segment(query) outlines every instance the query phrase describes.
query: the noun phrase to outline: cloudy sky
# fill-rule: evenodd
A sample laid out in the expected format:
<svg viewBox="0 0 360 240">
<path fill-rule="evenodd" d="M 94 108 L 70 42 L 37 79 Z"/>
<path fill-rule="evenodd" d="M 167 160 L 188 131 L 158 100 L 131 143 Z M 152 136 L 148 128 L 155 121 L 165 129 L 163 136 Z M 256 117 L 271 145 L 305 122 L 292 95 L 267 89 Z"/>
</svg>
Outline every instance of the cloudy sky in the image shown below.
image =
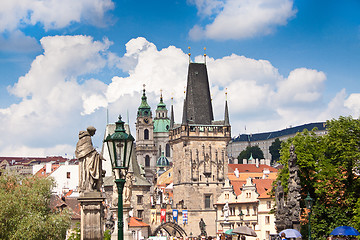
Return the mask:
<svg viewBox="0 0 360 240">
<path fill-rule="evenodd" d="M 104 0 L 1 0 L 0 8 L 0 156 L 39 156 L 62 155 L 72 156 L 78 137 L 78 132 L 93 124 L 98 130 L 93 141 L 100 150 L 108 113 L 109 122 L 115 122 L 120 113 L 133 129 L 137 110 L 140 103 L 142 85 L 146 84 L 148 100 L 154 111 L 159 100 L 160 88 L 169 110 L 173 96 L 176 122 L 181 121 L 181 112 L 189 60 L 188 51 L 191 46 L 191 62 L 204 62 L 203 53 L 206 46 L 207 62 L 215 119 L 223 119 L 225 95 L 226 90 L 233 135 L 279 130 L 292 126 L 350 115 L 357 119 L 360 114 L 360 66 L 360 2 L 355 0 L 342 1 L 278 0 L 158 0 L 154 1 Z"/>
</svg>

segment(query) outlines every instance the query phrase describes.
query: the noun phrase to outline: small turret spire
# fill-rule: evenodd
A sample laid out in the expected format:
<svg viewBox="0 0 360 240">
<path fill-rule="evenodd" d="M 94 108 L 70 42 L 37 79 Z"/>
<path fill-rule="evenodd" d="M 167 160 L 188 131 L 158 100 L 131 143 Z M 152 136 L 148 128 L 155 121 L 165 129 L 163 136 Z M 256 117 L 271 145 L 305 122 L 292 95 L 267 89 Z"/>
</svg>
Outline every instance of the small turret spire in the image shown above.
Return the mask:
<svg viewBox="0 0 360 240">
<path fill-rule="evenodd" d="M 174 127 L 174 117 L 173 102 L 173 96 L 171 99 L 172 104 L 171 102 L 171 110 L 170 125 L 170 129 L 173 129 Z"/>
<path fill-rule="evenodd" d="M 224 121 L 224 125 L 226 126 L 230 126 L 229 117 L 228 107 L 227 100 L 227 87 L 226 89 L 225 96 L 226 94 L 225 107 Z"/>
<path fill-rule="evenodd" d="M 188 121 L 187 110 L 187 106 L 186 97 L 184 100 L 183 115 L 182 121 L 182 125 L 188 125 Z"/>
</svg>

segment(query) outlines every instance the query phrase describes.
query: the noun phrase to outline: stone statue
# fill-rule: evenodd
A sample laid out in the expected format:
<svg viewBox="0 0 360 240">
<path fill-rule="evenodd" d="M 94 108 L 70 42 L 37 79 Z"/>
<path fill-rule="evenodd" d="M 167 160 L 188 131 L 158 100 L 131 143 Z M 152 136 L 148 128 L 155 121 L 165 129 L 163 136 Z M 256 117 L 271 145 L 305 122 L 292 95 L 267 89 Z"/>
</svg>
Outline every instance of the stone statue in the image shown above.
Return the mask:
<svg viewBox="0 0 360 240">
<path fill-rule="evenodd" d="M 93 146 L 92 142 L 91 137 L 95 134 L 96 130 L 93 126 L 89 126 L 86 131 L 79 131 L 79 139 L 76 146 L 75 155 L 79 162 L 79 192 L 81 193 L 86 192 L 99 191 L 102 183 L 102 174 L 103 176 L 102 163 L 103 157 L 99 154 Z"/>
<path fill-rule="evenodd" d="M 126 181 L 124 186 L 123 195 L 123 200 L 124 204 L 130 204 L 130 202 L 132 194 L 132 174 L 130 173 L 129 172 L 126 176 Z"/>
<path fill-rule="evenodd" d="M 112 207 L 116 208 L 118 205 L 118 191 L 117 186 L 115 183 L 113 186 L 112 203 L 111 201 Z"/>
<path fill-rule="evenodd" d="M 228 222 L 229 214 L 230 210 L 229 212 L 229 206 L 227 201 L 223 208 L 223 212 L 225 220 L 225 222 Z"/>
<path fill-rule="evenodd" d="M 277 186 L 275 191 L 276 205 L 277 207 L 275 215 L 276 219 L 275 223 L 278 232 L 290 228 L 295 228 L 300 222 L 300 203 L 301 197 L 300 192 L 301 188 L 299 174 L 298 176 L 299 168 L 297 162 L 297 156 L 295 153 L 295 149 L 294 145 L 291 145 L 290 150 L 290 157 L 288 161 L 289 174 L 288 185 L 288 191 L 286 201 L 284 195 L 284 191 L 280 181 L 277 182 Z"/>
<path fill-rule="evenodd" d="M 199 227 L 201 232 L 201 234 L 199 235 L 204 236 L 206 237 L 207 236 L 206 229 L 206 225 L 202 217 L 199 223 Z"/>
</svg>

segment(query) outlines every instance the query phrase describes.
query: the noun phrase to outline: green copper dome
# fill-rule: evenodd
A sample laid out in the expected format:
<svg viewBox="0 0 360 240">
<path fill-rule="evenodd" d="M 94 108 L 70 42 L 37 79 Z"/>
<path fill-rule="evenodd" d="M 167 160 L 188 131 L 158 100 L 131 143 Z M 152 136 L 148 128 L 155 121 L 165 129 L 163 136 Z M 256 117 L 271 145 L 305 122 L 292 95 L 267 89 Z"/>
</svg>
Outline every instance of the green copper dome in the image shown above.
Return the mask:
<svg viewBox="0 0 360 240">
<path fill-rule="evenodd" d="M 161 156 L 158 158 L 157 163 L 157 167 L 166 167 L 170 165 L 170 163 L 168 159 L 164 156 L 164 152 L 162 152 Z"/>
<path fill-rule="evenodd" d="M 168 110 L 166 109 L 166 105 L 163 101 L 163 98 L 161 94 L 159 105 L 158 103 L 156 111 L 157 110 L 161 110 L 159 111 L 164 110 Z"/>
<path fill-rule="evenodd" d="M 148 103 L 147 102 L 147 98 L 145 92 L 145 87 L 143 90 L 143 95 L 141 99 L 142 99 L 141 103 L 138 109 L 137 115 L 141 117 L 150 117 L 151 115 L 151 109 Z"/>
<path fill-rule="evenodd" d="M 156 119 L 153 121 L 154 127 L 154 133 L 159 132 L 169 132 L 170 126 L 170 120 L 168 119 Z"/>
</svg>

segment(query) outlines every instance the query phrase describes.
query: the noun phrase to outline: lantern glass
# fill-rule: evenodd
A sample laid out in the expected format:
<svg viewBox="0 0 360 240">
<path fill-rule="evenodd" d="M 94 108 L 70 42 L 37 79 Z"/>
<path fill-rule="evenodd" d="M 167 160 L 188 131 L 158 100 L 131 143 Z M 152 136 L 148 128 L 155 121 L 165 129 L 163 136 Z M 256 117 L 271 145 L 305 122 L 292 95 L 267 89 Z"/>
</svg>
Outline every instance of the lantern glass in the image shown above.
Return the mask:
<svg viewBox="0 0 360 240">
<path fill-rule="evenodd" d="M 306 198 L 305 197 L 305 202 L 307 209 L 311 209 L 313 204 L 313 199 L 311 198 L 309 192 Z"/>
<path fill-rule="evenodd" d="M 124 123 L 119 116 L 119 120 L 116 123 L 116 127 L 115 131 L 112 135 L 108 135 L 105 141 L 108 147 L 112 167 L 115 173 L 115 179 L 125 178 L 127 170 L 129 166 L 130 159 L 133 145 L 134 138 L 129 134 L 127 134 L 124 128 Z"/>
</svg>

